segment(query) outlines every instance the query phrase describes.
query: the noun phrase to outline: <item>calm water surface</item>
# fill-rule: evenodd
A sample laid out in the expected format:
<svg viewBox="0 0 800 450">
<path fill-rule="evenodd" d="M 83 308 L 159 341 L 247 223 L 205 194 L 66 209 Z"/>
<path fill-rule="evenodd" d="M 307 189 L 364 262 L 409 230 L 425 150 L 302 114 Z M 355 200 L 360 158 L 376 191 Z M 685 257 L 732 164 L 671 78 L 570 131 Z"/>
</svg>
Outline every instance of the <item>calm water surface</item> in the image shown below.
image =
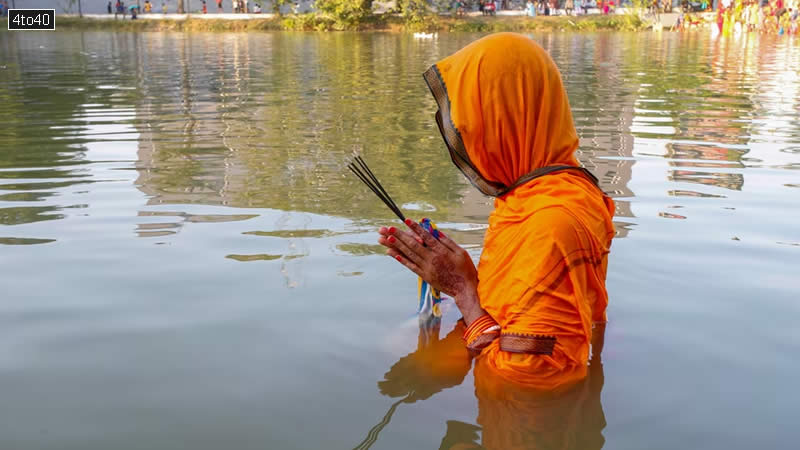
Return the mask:
<svg viewBox="0 0 800 450">
<path fill-rule="evenodd" d="M 436 385 L 421 378 L 403 357 L 417 349 L 418 328 L 414 313 L 416 280 L 376 246 L 376 227 L 393 223 L 391 214 L 355 179 L 345 175 L 345 159 L 355 150 L 362 152 L 398 202 L 413 216 L 430 216 L 478 257 L 491 202 L 474 191 L 450 164 L 433 120 L 434 102 L 419 74 L 432 63 L 480 36 L 457 33 L 419 42 L 401 34 L 142 34 L 57 32 L 0 34 L 0 449 L 174 449 L 355 448 L 431 448 L 472 441 L 491 447 L 498 437 L 525 435 L 543 448 L 682 449 L 798 448 L 800 350 L 800 41 L 758 36 L 716 41 L 694 34 L 553 34 L 533 37 L 553 54 L 563 73 L 581 139 L 580 157 L 617 201 L 617 234 L 609 265 L 610 318 L 603 355 L 582 391 L 496 414 L 476 394 L 473 374 Z M 444 338 L 459 315 L 449 302 L 440 334 Z"/>
</svg>

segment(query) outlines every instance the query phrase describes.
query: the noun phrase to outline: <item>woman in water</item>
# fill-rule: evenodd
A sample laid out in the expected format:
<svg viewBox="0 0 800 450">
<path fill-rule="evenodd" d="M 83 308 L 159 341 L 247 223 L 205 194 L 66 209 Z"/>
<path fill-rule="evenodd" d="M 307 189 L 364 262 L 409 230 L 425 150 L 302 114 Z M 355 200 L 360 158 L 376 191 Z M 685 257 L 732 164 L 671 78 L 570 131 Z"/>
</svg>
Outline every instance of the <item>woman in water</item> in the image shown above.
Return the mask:
<svg viewBox="0 0 800 450">
<path fill-rule="evenodd" d="M 432 66 L 424 75 L 439 108 L 435 117 L 453 162 L 482 193 L 496 197 L 477 270 L 467 252 L 444 234 L 437 240 L 413 221 L 406 221 L 410 231 L 382 227 L 378 242 L 388 248 L 387 253 L 436 288 L 455 299 L 466 327 L 463 335 L 467 349 L 476 355 L 484 371 L 527 386 L 550 389 L 582 379 L 586 374 L 593 324 L 606 321 L 607 295 L 605 285 L 607 258 L 614 230 L 611 220 L 615 204 L 598 187 L 596 178 L 580 166 L 573 153 L 579 145 L 567 97 L 557 67 L 547 53 L 529 38 L 513 33 L 499 33 L 480 39 Z"/>
</svg>

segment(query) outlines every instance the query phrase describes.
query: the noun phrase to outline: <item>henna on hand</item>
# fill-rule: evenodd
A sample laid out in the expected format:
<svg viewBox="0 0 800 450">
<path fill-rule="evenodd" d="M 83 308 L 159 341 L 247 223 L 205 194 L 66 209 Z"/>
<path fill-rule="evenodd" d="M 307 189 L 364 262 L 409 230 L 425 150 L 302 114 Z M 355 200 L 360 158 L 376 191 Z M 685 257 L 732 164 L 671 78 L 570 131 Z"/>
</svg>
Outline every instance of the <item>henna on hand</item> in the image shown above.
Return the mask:
<svg viewBox="0 0 800 450">
<path fill-rule="evenodd" d="M 477 271 L 469 253 L 441 232 L 439 241 L 414 221 L 407 221 L 411 232 L 383 227 L 379 231 L 380 237 L 378 242 L 388 248 L 387 253 L 402 263 L 437 289 L 446 294 L 455 297 L 477 288 Z"/>
<path fill-rule="evenodd" d="M 440 291 L 452 297 L 463 316 L 467 325 L 486 313 L 480 306 L 477 291 L 478 278 L 476 268 L 468 252 L 440 232 L 440 240 L 436 239 L 416 222 L 406 221 L 411 232 L 399 230 L 394 227 L 380 227 L 378 243 L 387 247 L 387 254 L 392 257 Z"/>
<path fill-rule="evenodd" d="M 447 294 L 455 297 L 465 289 L 465 280 L 463 276 L 457 272 L 455 263 L 445 255 L 437 255 L 432 258 L 431 264 L 432 270 L 431 282 L 429 281 L 434 287 Z"/>
</svg>

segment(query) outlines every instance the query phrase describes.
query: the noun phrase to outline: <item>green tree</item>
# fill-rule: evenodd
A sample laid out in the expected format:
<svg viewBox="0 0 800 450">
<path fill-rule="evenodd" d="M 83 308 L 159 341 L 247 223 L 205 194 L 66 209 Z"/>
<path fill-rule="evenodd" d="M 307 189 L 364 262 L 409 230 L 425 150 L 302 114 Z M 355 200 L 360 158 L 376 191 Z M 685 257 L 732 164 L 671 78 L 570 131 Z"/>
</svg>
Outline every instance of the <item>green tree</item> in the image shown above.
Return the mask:
<svg viewBox="0 0 800 450">
<path fill-rule="evenodd" d="M 437 28 L 436 14 L 431 9 L 427 0 L 398 0 L 397 4 L 401 12 L 401 14 L 409 30 L 414 31 L 431 31 Z"/>
<path fill-rule="evenodd" d="M 281 15 L 280 9 L 282 5 L 290 3 L 290 0 L 272 0 L 272 6 L 273 12 L 277 15 Z"/>
<path fill-rule="evenodd" d="M 321 14 L 326 15 L 334 19 L 338 24 L 342 25 L 346 28 L 352 28 L 362 22 L 370 16 L 372 12 L 372 0 L 316 0 L 315 7 Z"/>
</svg>

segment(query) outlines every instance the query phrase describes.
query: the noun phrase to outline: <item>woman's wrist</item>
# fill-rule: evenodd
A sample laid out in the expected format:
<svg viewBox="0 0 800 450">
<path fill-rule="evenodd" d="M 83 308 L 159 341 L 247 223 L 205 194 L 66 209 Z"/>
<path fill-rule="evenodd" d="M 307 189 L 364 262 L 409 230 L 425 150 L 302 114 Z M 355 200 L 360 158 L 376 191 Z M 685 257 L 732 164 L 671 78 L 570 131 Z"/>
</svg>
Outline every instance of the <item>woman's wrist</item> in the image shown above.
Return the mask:
<svg viewBox="0 0 800 450">
<path fill-rule="evenodd" d="M 469 289 L 465 289 L 462 293 L 455 296 L 454 300 L 461 313 L 464 320 L 467 326 L 471 325 L 475 320 L 485 314 L 487 313 L 481 308 L 477 292 L 477 288 L 471 288 Z"/>
<path fill-rule="evenodd" d="M 500 333 L 500 326 L 486 311 L 481 308 L 476 289 L 472 289 L 456 297 L 456 303 L 462 313 L 463 319 L 467 326 L 462 336 L 471 354 L 480 353 L 482 349 L 486 347 L 499 337 Z"/>
</svg>

